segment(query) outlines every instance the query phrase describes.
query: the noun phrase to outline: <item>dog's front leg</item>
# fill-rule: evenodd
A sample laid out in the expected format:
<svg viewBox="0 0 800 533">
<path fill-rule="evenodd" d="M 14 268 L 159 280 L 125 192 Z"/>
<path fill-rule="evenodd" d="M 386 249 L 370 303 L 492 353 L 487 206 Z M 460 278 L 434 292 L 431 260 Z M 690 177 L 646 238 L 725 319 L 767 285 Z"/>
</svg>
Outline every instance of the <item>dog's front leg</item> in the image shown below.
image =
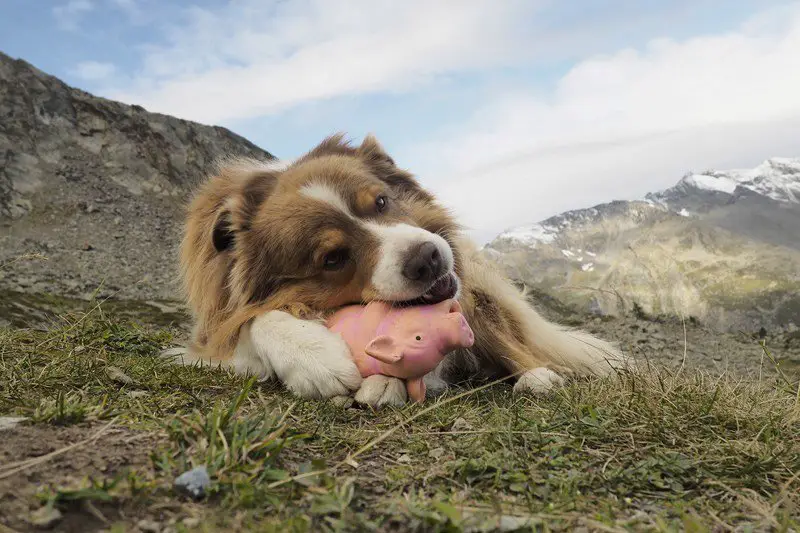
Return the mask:
<svg viewBox="0 0 800 533">
<path fill-rule="evenodd" d="M 362 382 L 361 376 L 350 355 L 348 346 L 340 336 L 330 331 L 320 321 L 299 319 L 284 311 L 269 311 L 255 318 L 249 328 L 249 341 L 255 356 L 271 369 L 280 381 L 291 391 L 300 397 L 321 399 L 347 395 L 352 391 L 358 390 Z M 247 342 L 248 338 L 239 341 Z"/>
<path fill-rule="evenodd" d="M 400 379 L 384 376 L 371 376 L 363 380 L 350 354 L 349 348 L 341 336 L 328 330 L 321 321 L 300 319 L 284 311 L 269 311 L 255 318 L 247 331 L 243 328 L 244 337 L 237 348 L 240 357 L 247 351 L 265 367 L 269 368 L 289 390 L 301 397 L 321 399 L 347 395 L 352 391 L 357 391 L 355 398 L 357 402 L 375 407 L 386 405 L 402 405 L 408 400 L 405 385 Z M 249 344 L 248 350 L 243 343 Z"/>
</svg>

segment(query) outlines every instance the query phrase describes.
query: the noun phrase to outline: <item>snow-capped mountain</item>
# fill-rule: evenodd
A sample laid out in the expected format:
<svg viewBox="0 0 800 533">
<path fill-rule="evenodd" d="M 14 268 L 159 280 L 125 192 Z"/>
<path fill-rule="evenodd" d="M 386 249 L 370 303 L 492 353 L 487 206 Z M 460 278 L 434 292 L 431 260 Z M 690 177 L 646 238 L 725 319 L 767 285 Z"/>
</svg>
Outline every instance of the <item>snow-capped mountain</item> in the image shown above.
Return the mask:
<svg viewBox="0 0 800 533">
<path fill-rule="evenodd" d="M 616 314 L 630 309 L 634 301 L 648 312 L 690 315 L 722 327 L 800 326 L 800 159 L 771 158 L 754 168 L 686 174 L 675 186 L 634 201 L 617 201 L 557 215 L 541 222 L 504 231 L 483 249 L 487 256 L 503 265 L 511 276 L 556 294 L 562 299 L 599 313 Z"/>
</svg>

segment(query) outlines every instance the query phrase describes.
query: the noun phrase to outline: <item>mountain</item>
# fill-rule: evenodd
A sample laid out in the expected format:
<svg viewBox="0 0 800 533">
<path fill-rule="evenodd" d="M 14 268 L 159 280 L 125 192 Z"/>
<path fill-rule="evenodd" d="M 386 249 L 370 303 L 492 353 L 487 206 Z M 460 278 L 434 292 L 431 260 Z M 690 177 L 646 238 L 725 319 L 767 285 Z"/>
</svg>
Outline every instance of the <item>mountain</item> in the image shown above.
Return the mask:
<svg viewBox="0 0 800 533">
<path fill-rule="evenodd" d="M 97 97 L 74 88 L 24 62 L 0 53 L 0 291 L 52 292 L 83 297 L 95 291 L 123 298 L 150 299 L 175 299 L 176 247 L 179 241 L 183 205 L 194 184 L 209 171 L 214 158 L 232 153 L 271 159 L 269 153 L 224 128 L 198 124 Z"/>
<path fill-rule="evenodd" d="M 634 310 L 653 315 L 661 314 L 691 316 L 721 329 L 793 328 L 800 325 L 800 159 L 771 158 L 755 168 L 686 174 L 675 186 L 634 201 L 616 201 L 555 216 L 540 223 L 506 230 L 484 247 L 483 253 L 500 264 L 512 277 L 582 309 L 603 315 L 620 315 Z"/>
</svg>

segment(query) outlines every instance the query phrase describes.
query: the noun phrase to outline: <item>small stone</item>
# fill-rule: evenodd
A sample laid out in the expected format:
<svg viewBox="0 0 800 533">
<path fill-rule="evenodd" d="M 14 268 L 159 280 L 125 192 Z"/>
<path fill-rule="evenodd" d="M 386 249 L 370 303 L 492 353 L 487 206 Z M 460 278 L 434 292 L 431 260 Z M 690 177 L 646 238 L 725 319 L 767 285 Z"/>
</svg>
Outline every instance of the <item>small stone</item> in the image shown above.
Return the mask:
<svg viewBox="0 0 800 533">
<path fill-rule="evenodd" d="M 25 417 L 0 417 L 0 431 L 11 429 L 15 427 L 19 424 L 29 419 Z"/>
<path fill-rule="evenodd" d="M 444 448 L 440 447 L 433 449 L 429 451 L 428 456 L 434 459 L 438 459 L 442 457 L 445 453 L 445 452 Z"/>
<path fill-rule="evenodd" d="M 84 251 L 90 251 L 94 249 L 92 245 L 87 242 L 84 242 L 82 249 Z"/>
<path fill-rule="evenodd" d="M 185 527 L 190 529 L 198 527 L 200 524 L 200 519 L 195 517 L 185 517 L 182 522 Z"/>
<path fill-rule="evenodd" d="M 397 462 L 404 464 L 407 464 L 412 462 L 411 458 L 408 454 L 404 454 L 399 457 L 398 456 Z"/>
<path fill-rule="evenodd" d="M 35 526 L 45 528 L 49 528 L 55 525 L 62 517 L 62 513 L 57 509 L 49 506 L 45 506 L 32 513 L 28 521 Z"/>
<path fill-rule="evenodd" d="M 141 390 L 137 390 L 135 391 L 128 391 L 127 395 L 131 398 L 134 399 L 146 397 L 149 395 L 149 392 Z"/>
<path fill-rule="evenodd" d="M 144 533 L 161 533 L 161 526 L 157 522 L 150 520 L 144 519 L 137 522 L 137 527 Z"/>
<path fill-rule="evenodd" d="M 205 494 L 207 489 L 211 482 L 209 475 L 205 466 L 200 466 L 183 473 L 174 480 L 174 486 L 176 490 L 193 498 L 198 499 L 202 498 Z"/>
<path fill-rule="evenodd" d="M 463 418 L 459 416 L 453 423 L 451 427 L 450 431 L 456 432 L 461 431 L 468 431 L 473 428 L 471 424 Z"/>
<path fill-rule="evenodd" d="M 111 380 L 125 385 L 129 385 L 134 383 L 134 380 L 127 375 L 120 369 L 114 366 L 107 366 L 106 369 L 106 374 Z"/>
</svg>

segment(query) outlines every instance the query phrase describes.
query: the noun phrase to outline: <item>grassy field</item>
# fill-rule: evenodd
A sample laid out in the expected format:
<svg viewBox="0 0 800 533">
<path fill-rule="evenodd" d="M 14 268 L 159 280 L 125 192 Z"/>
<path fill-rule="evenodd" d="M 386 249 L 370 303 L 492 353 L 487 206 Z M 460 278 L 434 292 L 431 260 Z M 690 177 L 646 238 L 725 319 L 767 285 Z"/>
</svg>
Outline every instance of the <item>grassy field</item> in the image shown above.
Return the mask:
<svg viewBox="0 0 800 533">
<path fill-rule="evenodd" d="M 685 369 L 677 371 L 640 365 L 639 370 L 614 378 L 575 382 L 545 398 L 511 395 L 510 384 L 500 383 L 474 390 L 457 389 L 436 402 L 380 411 L 295 399 L 273 383 L 258 383 L 217 370 L 171 366 L 155 356 L 170 339 L 170 331 L 146 329 L 95 314 L 72 316 L 46 330 L 0 329 L 0 414 L 28 419 L 0 435 L 0 531 L 29 531 L 35 522 L 59 531 L 437 531 L 798 530 L 800 526 L 800 409 L 797 383 L 788 378 L 757 383 Z M 206 465 L 212 481 L 208 495 L 197 502 L 173 490 L 174 477 L 195 466 Z"/>
</svg>

